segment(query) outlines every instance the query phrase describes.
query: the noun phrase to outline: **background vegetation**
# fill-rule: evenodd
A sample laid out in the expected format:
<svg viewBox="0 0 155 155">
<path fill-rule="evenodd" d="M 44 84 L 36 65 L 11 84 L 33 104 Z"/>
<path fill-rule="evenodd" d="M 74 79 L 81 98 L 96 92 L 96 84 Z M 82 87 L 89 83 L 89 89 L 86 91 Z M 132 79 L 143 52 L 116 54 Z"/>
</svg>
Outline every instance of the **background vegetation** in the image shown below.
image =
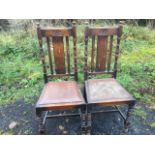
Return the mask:
<svg viewBox="0 0 155 155">
<path fill-rule="evenodd" d="M 26 103 L 32 102 L 33 98 L 39 96 L 39 95 L 44 84 L 42 76 L 42 70 L 41 63 L 39 59 L 39 52 L 35 26 L 38 21 L 43 23 L 57 25 L 64 25 L 67 23 L 64 21 L 58 20 L 54 22 L 50 20 L 45 21 L 35 20 L 12 20 L 7 31 L 1 31 L 0 34 L 0 105 L 4 105 L 13 103 L 17 100 L 23 98 Z M 137 100 L 148 108 L 155 109 L 155 103 L 154 105 L 155 97 L 155 38 L 154 21 L 147 21 L 143 22 L 131 20 L 129 21 L 127 20 L 124 26 L 122 39 L 121 46 L 121 54 L 119 66 L 118 79 L 123 86 L 136 97 Z M 77 26 L 78 44 L 77 42 L 78 56 L 78 67 L 80 72 L 79 77 L 81 83 L 83 79 L 83 59 L 84 45 L 83 41 L 84 37 L 84 25 L 83 21 L 79 20 Z M 97 20 L 95 21 L 91 21 L 93 25 L 101 25 L 113 24 L 117 23 L 117 20 Z M 134 110 L 136 114 L 141 116 L 146 117 L 142 112 Z"/>
</svg>

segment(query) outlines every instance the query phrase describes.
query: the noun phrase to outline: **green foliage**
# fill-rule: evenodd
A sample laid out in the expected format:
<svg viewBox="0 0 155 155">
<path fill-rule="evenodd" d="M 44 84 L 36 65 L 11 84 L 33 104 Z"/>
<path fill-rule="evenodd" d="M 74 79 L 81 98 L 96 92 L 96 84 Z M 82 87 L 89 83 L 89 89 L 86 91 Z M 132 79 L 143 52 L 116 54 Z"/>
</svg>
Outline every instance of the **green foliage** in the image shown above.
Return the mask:
<svg viewBox="0 0 155 155">
<path fill-rule="evenodd" d="M 146 112 L 145 112 L 140 109 L 136 108 L 135 110 L 134 108 L 134 115 L 135 115 L 141 118 L 141 119 L 146 120 L 147 115 Z"/>
<path fill-rule="evenodd" d="M 144 46 L 142 45 L 138 47 L 131 52 L 127 53 L 123 55 L 122 56 L 120 62 L 121 60 L 121 65 L 118 79 L 120 80 L 120 81 L 135 97 L 143 102 L 149 106 L 152 106 L 154 99 L 153 95 L 155 86 L 155 46 L 153 47 L 154 46 L 148 47 L 150 46 Z"/>
<path fill-rule="evenodd" d="M 12 103 L 21 98 L 24 98 L 26 102 L 30 102 L 33 96 L 38 96 L 44 84 L 42 76 L 42 68 L 41 64 L 39 60 L 39 56 L 38 41 L 36 37 L 36 32 L 32 31 L 28 31 L 27 33 L 18 31 L 19 32 L 6 32 L 0 34 L 0 98 L 0 105 L 5 104 Z M 121 54 L 119 66 L 118 71 L 118 81 L 130 92 L 139 100 L 149 107 L 155 109 L 154 103 L 155 83 L 155 31 L 147 28 L 142 27 L 128 26 L 124 26 L 124 27 L 121 45 Z M 84 25 L 78 25 L 77 31 L 77 49 L 79 78 L 79 82 L 82 86 L 83 82 L 83 77 L 84 55 Z M 97 23 L 94 25 L 106 25 L 106 23 Z M 144 115 L 137 112 L 137 115 Z"/>
<path fill-rule="evenodd" d="M 38 50 L 37 39 L 34 37 L 36 36 L 26 35 L 21 32 L 22 33 L 15 34 L 17 33 L 2 33 L 0 36 L 0 87 L 0 103 L 3 104 L 15 102 L 18 99 L 23 98 L 25 99 L 34 96 L 38 95 L 42 82 L 42 74 L 41 65 L 39 61 L 38 54 Z"/>
<path fill-rule="evenodd" d="M 121 49 L 122 53 L 120 62 L 119 75 L 118 80 L 139 100 L 145 103 L 148 107 L 153 107 L 154 101 L 155 99 L 153 94 L 155 93 L 154 91 L 155 85 L 155 45 L 152 45 L 153 42 L 155 42 L 155 37 L 153 39 L 153 35 L 155 36 L 155 32 L 147 28 L 135 27 L 127 27 L 128 31 L 126 35 L 128 36 L 122 43 Z"/>
<path fill-rule="evenodd" d="M 154 38 L 155 34 L 155 31 L 150 29 L 147 27 L 134 26 L 130 26 L 126 25 L 124 28 L 123 33 L 125 34 L 122 34 L 128 38 L 128 39 L 132 38 L 142 41 L 140 40 L 146 41 L 151 44 L 154 44 L 155 42 L 155 36 Z"/>
<path fill-rule="evenodd" d="M 153 128 L 155 128 L 155 122 L 154 122 L 149 125 Z"/>
</svg>

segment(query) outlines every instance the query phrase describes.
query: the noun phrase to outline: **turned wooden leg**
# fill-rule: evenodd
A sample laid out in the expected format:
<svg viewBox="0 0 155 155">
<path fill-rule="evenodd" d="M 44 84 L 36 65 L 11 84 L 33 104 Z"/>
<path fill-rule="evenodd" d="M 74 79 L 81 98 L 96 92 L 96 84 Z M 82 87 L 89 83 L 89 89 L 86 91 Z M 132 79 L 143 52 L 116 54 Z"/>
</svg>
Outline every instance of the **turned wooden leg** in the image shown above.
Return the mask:
<svg viewBox="0 0 155 155">
<path fill-rule="evenodd" d="M 91 113 L 88 113 L 87 116 L 87 129 L 86 133 L 87 135 L 91 135 L 91 123 L 92 125 L 91 118 Z"/>
<path fill-rule="evenodd" d="M 86 114 L 82 114 L 82 112 L 80 116 L 81 118 L 81 134 L 84 135 L 86 134 Z"/>
<path fill-rule="evenodd" d="M 37 113 L 39 124 L 39 134 L 45 134 L 45 126 L 43 122 L 43 120 L 42 113 L 40 112 L 38 113 Z"/>
<path fill-rule="evenodd" d="M 128 107 L 127 116 L 125 121 L 124 124 L 125 133 L 128 132 L 128 128 L 130 124 L 130 121 L 129 120 L 133 110 L 135 103 L 136 102 L 133 102 L 129 104 Z"/>
</svg>

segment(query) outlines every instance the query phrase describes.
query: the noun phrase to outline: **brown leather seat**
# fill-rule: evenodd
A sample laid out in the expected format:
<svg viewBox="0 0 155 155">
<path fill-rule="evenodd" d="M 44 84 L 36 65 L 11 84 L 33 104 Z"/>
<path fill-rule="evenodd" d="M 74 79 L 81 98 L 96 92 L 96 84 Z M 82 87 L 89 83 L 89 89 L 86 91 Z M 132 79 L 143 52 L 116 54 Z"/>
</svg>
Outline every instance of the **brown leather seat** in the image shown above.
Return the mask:
<svg viewBox="0 0 155 155">
<path fill-rule="evenodd" d="M 116 104 L 127 103 L 135 100 L 118 82 L 113 78 L 107 78 L 105 79 L 96 79 L 88 80 L 85 82 L 86 86 L 86 91 L 88 104 L 95 103 L 106 105 L 112 105 Z"/>
<path fill-rule="evenodd" d="M 40 108 L 46 110 L 62 109 L 69 108 L 73 108 L 80 105 L 84 104 L 84 100 L 81 92 L 79 87 L 75 81 L 64 81 L 60 82 L 49 82 L 46 84 L 45 85 L 40 97 L 36 105 L 36 108 Z"/>
</svg>

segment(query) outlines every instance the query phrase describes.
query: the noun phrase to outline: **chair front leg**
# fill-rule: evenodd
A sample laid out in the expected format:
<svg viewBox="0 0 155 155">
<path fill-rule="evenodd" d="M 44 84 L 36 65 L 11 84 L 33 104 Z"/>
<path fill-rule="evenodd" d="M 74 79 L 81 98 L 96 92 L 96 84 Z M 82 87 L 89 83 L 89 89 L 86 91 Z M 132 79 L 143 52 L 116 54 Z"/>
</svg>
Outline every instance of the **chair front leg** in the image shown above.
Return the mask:
<svg viewBox="0 0 155 155">
<path fill-rule="evenodd" d="M 125 133 L 128 132 L 128 128 L 130 124 L 130 118 L 132 114 L 133 109 L 135 105 L 135 101 L 131 103 L 128 105 L 128 107 L 127 116 L 125 121 L 124 124 Z"/>
<path fill-rule="evenodd" d="M 86 123 L 87 123 L 86 127 L 87 125 L 86 130 L 86 135 L 91 135 L 92 122 L 91 117 L 92 105 L 87 106 L 89 105 L 87 105 L 86 114 Z"/>
<path fill-rule="evenodd" d="M 88 113 L 87 116 L 87 129 L 86 133 L 87 135 L 91 135 L 91 123 L 92 125 L 91 118 L 91 113 Z"/>
<path fill-rule="evenodd" d="M 81 134 L 84 135 L 86 134 L 86 114 L 81 113 L 80 115 L 81 119 Z"/>
<path fill-rule="evenodd" d="M 39 123 L 39 134 L 45 134 L 45 124 L 43 122 L 42 112 L 38 112 L 40 113 L 37 113 L 37 115 Z"/>
</svg>

